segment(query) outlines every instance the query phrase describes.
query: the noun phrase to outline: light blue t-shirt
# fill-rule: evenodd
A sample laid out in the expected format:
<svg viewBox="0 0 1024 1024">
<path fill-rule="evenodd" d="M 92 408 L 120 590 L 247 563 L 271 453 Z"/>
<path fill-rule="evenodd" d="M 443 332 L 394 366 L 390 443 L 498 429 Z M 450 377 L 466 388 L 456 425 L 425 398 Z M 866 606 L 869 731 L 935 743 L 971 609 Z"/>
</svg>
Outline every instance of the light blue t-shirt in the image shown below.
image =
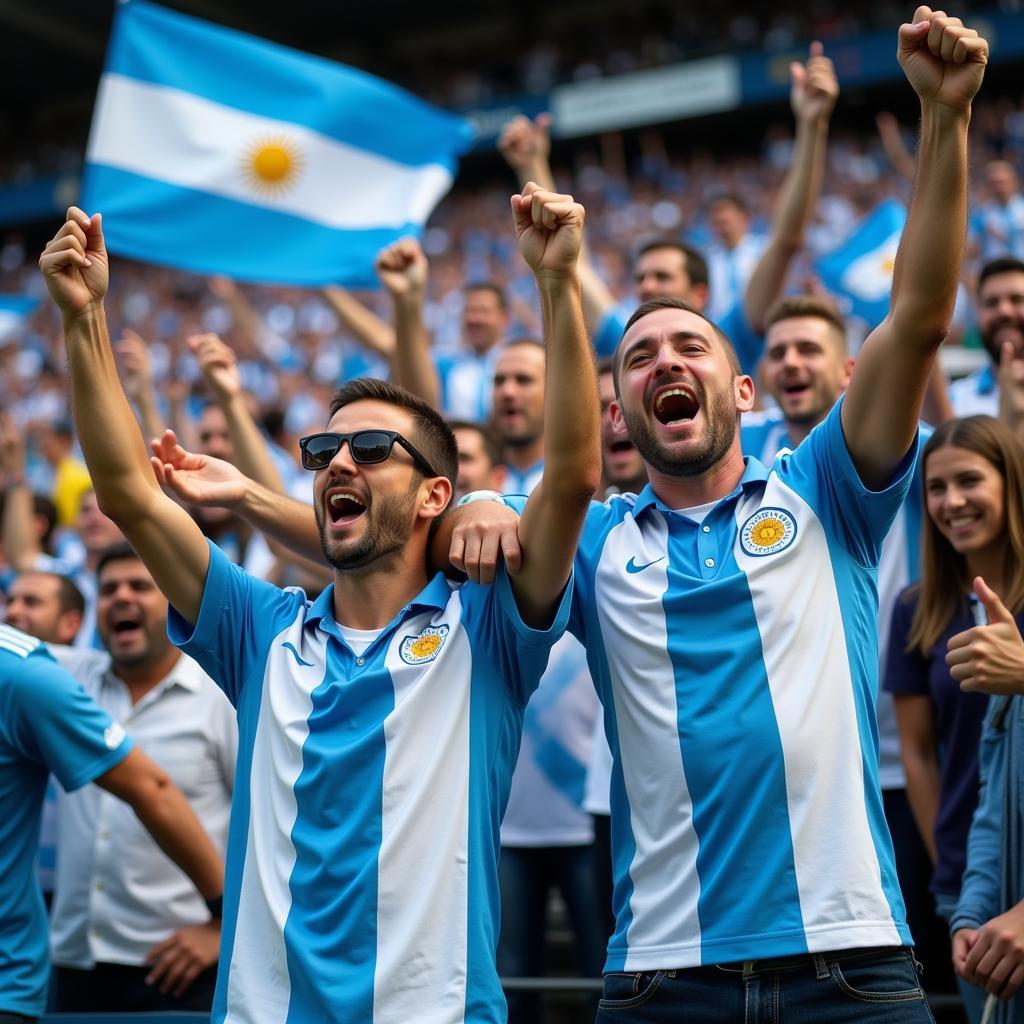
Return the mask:
<svg viewBox="0 0 1024 1024">
<path fill-rule="evenodd" d="M 497 862 L 500 824 L 521 739 L 524 708 L 568 619 L 571 581 L 549 631 L 532 630 L 520 618 L 507 576 L 501 571 L 494 586 L 454 585 L 438 574 L 357 657 L 347 645 L 333 615 L 333 585 L 311 604 L 299 590 L 282 590 L 248 575 L 211 546 L 207 581 L 195 629 L 172 610 L 168 619 L 171 638 L 219 683 L 238 711 L 240 751 L 228 844 L 221 960 L 213 1011 L 214 1024 L 338 1024 L 413 1021 L 423 1024 L 500 1024 L 507 1013 L 494 962 L 498 925 Z"/>
<path fill-rule="evenodd" d="M 741 303 L 731 308 L 727 314 L 715 322 L 734 346 L 744 374 L 754 375 L 763 350 L 764 339 L 754 331 L 748 322 Z M 607 359 L 613 355 L 624 333 L 629 319 L 640 304 L 638 300 L 626 300 L 607 311 L 595 331 L 592 341 L 598 359 Z"/>
<path fill-rule="evenodd" d="M 5 625 L 0 625 L 0 819 L 2 830 L 0 852 L 0 1011 L 37 1017 L 45 1010 L 48 975 L 46 914 L 35 871 L 41 809 L 50 772 L 68 792 L 80 788 L 119 764 L 132 749 L 132 742 L 104 711 L 88 698 L 76 681 L 57 664 L 41 642 Z"/>
<path fill-rule="evenodd" d="M 649 486 L 638 496 L 618 496 L 590 509 L 576 562 L 572 630 L 587 647 L 592 675 L 601 695 L 613 760 L 611 797 L 615 928 L 606 969 L 635 971 L 685 967 L 831 950 L 910 943 L 877 776 L 878 751 L 873 709 L 877 683 L 877 567 L 883 540 L 911 482 L 918 441 L 889 487 L 874 493 L 862 485 L 843 438 L 839 404 L 794 452 L 781 454 L 769 467 L 749 458 L 740 484 L 699 523 L 663 505 Z"/>
</svg>

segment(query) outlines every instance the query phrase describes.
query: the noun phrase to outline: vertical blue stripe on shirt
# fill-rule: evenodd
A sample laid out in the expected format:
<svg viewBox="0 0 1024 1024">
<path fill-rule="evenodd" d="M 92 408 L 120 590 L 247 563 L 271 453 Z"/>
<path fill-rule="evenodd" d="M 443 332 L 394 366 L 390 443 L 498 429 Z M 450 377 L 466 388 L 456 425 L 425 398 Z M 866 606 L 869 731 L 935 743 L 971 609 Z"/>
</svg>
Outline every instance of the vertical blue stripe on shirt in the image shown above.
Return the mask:
<svg viewBox="0 0 1024 1024">
<path fill-rule="evenodd" d="M 309 732 L 302 751 L 302 770 L 294 787 L 298 812 L 292 835 L 296 858 L 290 881 L 293 909 L 285 928 L 294 1006 L 315 1006 L 319 1002 L 336 1006 L 344 1019 L 372 1021 L 374 1016 L 374 971 L 367 966 L 376 963 L 378 882 L 374 851 L 380 849 L 385 749 L 384 720 L 394 707 L 394 691 L 389 673 L 382 671 L 378 658 L 367 658 L 363 671 L 341 687 L 337 683 L 351 674 L 352 654 L 333 638 L 328 642 L 325 680 L 312 694 L 312 710 L 308 719 Z M 291 951 L 324 948 L 324 937 L 333 932 L 351 936 L 344 962 L 333 962 L 312 978 L 305 970 L 306 962 Z M 340 763 L 346 765 L 346 775 L 330 785 Z M 323 793 L 334 793 L 331 803 L 323 802 Z M 324 857 L 330 851 L 345 851 L 342 856 Z M 293 1024 L 307 1024 L 296 1016 Z"/>
<path fill-rule="evenodd" d="M 709 584 L 695 601 L 693 579 L 684 579 L 701 565 L 695 557 L 697 526 L 683 517 L 669 514 L 669 585 L 665 595 L 665 621 L 686 626 L 668 630 L 670 657 L 675 671 L 681 756 L 693 803 L 693 826 L 698 837 L 697 870 L 702 885 L 698 903 L 703 963 L 722 962 L 715 945 L 750 930 L 753 921 L 765 932 L 802 932 L 803 926 L 790 831 L 783 751 L 767 676 L 752 665 L 735 674 L 721 660 L 721 636 L 757 636 L 758 624 L 751 603 L 735 601 L 735 589 Z M 754 760 L 737 758 L 724 739 L 739 730 L 758 736 L 758 743 L 744 748 L 760 755 Z M 721 807 L 730 803 L 742 808 L 775 808 L 773 821 L 740 812 L 734 817 L 722 816 Z M 728 578 L 739 572 L 730 545 L 719 553 L 718 571 Z M 681 598 L 687 597 L 685 615 L 680 616 Z M 730 507 L 711 514 L 729 517 Z M 747 805 L 738 794 L 750 794 Z"/>
</svg>

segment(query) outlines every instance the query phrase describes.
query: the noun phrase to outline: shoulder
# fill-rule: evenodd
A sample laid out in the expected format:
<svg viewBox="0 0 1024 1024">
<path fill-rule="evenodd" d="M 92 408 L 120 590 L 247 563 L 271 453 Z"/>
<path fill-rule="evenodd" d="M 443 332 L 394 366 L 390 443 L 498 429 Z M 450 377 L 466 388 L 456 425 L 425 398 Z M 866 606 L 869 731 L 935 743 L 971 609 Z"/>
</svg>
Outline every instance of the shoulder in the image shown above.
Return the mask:
<svg viewBox="0 0 1024 1024">
<path fill-rule="evenodd" d="M 41 656 L 52 660 L 52 656 L 38 639 L 4 624 L 0 624 L 0 653 L 12 659 L 23 660 L 31 656 Z"/>
</svg>

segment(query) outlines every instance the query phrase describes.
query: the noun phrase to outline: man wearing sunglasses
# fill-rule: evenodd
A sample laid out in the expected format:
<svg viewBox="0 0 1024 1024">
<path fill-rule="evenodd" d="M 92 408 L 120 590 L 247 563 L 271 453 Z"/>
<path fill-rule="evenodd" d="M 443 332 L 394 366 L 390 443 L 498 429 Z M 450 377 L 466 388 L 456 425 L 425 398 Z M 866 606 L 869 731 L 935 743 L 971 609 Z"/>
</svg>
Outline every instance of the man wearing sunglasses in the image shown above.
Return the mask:
<svg viewBox="0 0 1024 1024">
<path fill-rule="evenodd" d="M 222 950 L 213 1021 L 274 1023 L 289 1020 L 501 1024 L 506 1007 L 495 968 L 498 830 L 520 741 L 524 706 L 568 617 L 572 557 L 601 466 L 596 378 L 582 317 L 576 269 L 584 210 L 567 197 L 529 187 L 511 201 L 521 254 L 536 274 L 548 339 L 548 474 L 528 502 L 519 528 L 524 568 L 514 579 L 500 569 L 495 586 L 455 585 L 428 569 L 427 543 L 451 499 L 457 461 L 454 437 L 437 412 L 400 388 L 373 380 L 350 381 L 335 394 L 326 431 L 302 439 L 303 465 L 313 472 L 313 498 L 323 554 L 335 570 L 334 583 L 315 602 L 250 577 L 206 542 L 192 520 L 159 486 L 175 479 L 174 459 L 148 459 L 111 355 L 102 302 L 108 275 L 100 219 L 74 208 L 39 262 L 48 287 L 63 315 L 77 431 L 103 508 L 118 522 L 172 604 L 169 633 L 218 681 L 237 708 L 240 735 L 236 793 L 229 836 Z M 168 455 L 172 434 L 155 451 Z"/>
</svg>

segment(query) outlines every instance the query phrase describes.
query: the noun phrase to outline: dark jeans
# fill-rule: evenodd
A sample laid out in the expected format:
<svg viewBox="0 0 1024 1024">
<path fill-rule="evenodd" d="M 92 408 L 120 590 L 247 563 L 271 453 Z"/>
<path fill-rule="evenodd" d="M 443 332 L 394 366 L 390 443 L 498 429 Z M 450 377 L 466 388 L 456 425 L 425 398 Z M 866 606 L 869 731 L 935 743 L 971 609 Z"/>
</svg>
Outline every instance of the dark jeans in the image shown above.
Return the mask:
<svg viewBox="0 0 1024 1024">
<path fill-rule="evenodd" d="M 151 968 L 107 963 L 98 963 L 94 969 L 86 970 L 56 966 L 54 972 L 56 983 L 56 1012 L 105 1013 L 176 1012 L 209 1012 L 212 1006 L 216 977 L 216 966 L 201 973 L 180 998 L 170 993 L 162 994 L 157 986 L 146 985 L 145 980 Z"/>
<path fill-rule="evenodd" d="M 501 929 L 497 953 L 498 972 L 502 977 L 543 977 L 546 972 L 546 914 L 550 889 L 557 886 L 565 902 L 574 939 L 576 969 L 582 977 L 600 978 L 608 935 L 604 932 L 604 918 L 595 896 L 594 852 L 592 845 L 535 848 L 502 847 L 499 862 L 499 882 L 501 898 Z M 537 1024 L 541 1019 L 540 998 L 532 994 L 509 994 L 509 1024 Z"/>
<path fill-rule="evenodd" d="M 913 955 L 905 948 L 854 950 L 689 969 L 607 974 L 597 1016 L 598 1024 L 839 1024 L 935 1024 L 921 988 Z"/>
<path fill-rule="evenodd" d="M 0 1024 L 35 1024 L 38 1018 L 0 1011 Z"/>
</svg>

